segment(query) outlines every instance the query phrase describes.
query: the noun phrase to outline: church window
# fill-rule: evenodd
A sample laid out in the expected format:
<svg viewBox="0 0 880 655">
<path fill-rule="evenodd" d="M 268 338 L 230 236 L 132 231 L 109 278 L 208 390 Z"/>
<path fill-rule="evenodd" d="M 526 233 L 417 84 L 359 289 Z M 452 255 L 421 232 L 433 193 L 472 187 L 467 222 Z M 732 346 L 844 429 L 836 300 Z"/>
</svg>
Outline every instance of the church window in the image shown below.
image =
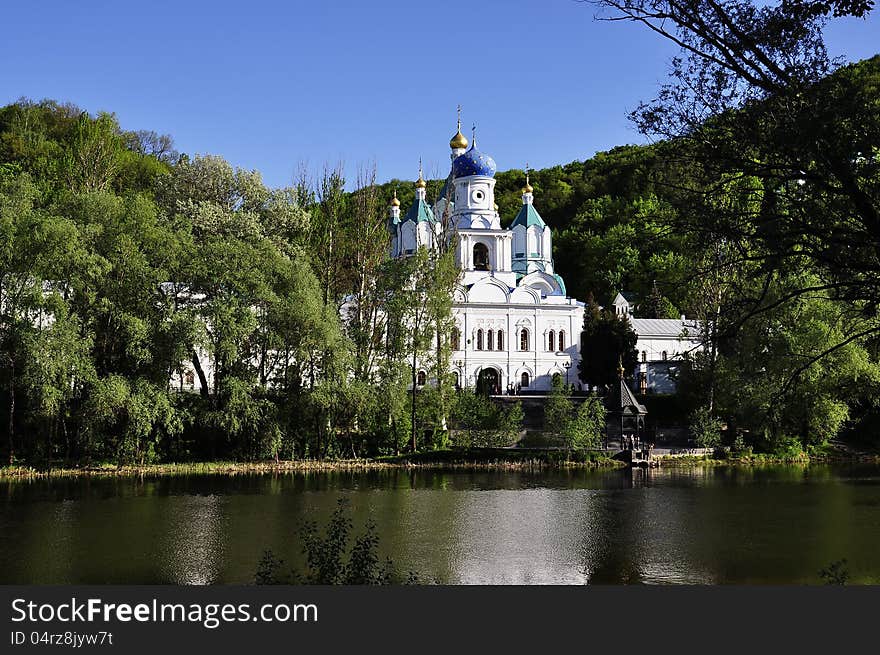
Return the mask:
<svg viewBox="0 0 880 655">
<path fill-rule="evenodd" d="M 473 248 L 473 266 L 474 270 L 489 270 L 489 255 L 487 246 L 482 243 L 476 243 Z"/>
<path fill-rule="evenodd" d="M 457 390 L 461 389 L 460 388 L 460 379 L 458 371 L 454 371 L 453 374 L 453 378 L 454 388 Z"/>
<path fill-rule="evenodd" d="M 663 351 L 662 354 L 662 359 L 663 361 L 667 361 L 668 356 L 667 351 Z"/>
<path fill-rule="evenodd" d="M 491 329 L 487 331 L 487 350 L 494 350 L 494 333 Z"/>
<path fill-rule="evenodd" d="M 477 330 L 477 341 L 476 350 L 481 351 L 483 350 L 483 344 L 484 346 L 483 337 L 483 331 L 484 330 L 481 329 Z"/>
<path fill-rule="evenodd" d="M 553 352 L 555 351 L 555 333 L 552 329 L 548 334 L 548 351 Z"/>
<path fill-rule="evenodd" d="M 558 347 L 559 351 L 563 351 L 565 348 L 565 332 L 561 330 L 558 334 Z"/>
<path fill-rule="evenodd" d="M 456 351 L 460 349 L 460 332 L 457 327 L 453 327 L 451 334 L 451 346 L 452 350 L 456 350 Z"/>
<path fill-rule="evenodd" d="M 641 351 L 641 360 L 642 362 L 646 362 L 647 360 L 647 356 L 646 351 Z"/>
<path fill-rule="evenodd" d="M 641 372 L 639 376 L 639 388 L 641 394 L 647 394 L 647 372 Z"/>
<path fill-rule="evenodd" d="M 419 371 L 417 377 L 417 385 L 420 386 L 424 386 L 426 383 L 426 372 L 424 371 Z"/>
<path fill-rule="evenodd" d="M 503 330 L 498 330 L 497 335 L 497 350 L 500 351 L 504 350 L 504 334 Z"/>
<path fill-rule="evenodd" d="M 520 382 L 521 387 L 526 388 L 529 386 L 530 380 L 529 374 L 527 372 L 523 372 L 521 375 L 521 384 Z"/>
<path fill-rule="evenodd" d="M 529 351 L 529 333 L 527 329 L 522 329 L 520 333 L 520 351 Z"/>
</svg>

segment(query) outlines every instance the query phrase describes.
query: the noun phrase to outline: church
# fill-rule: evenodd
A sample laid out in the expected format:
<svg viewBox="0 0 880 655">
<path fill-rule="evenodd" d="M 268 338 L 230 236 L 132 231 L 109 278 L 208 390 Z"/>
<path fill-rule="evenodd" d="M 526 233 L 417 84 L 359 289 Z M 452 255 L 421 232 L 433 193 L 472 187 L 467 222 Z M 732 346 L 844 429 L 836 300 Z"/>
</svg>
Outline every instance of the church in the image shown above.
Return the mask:
<svg viewBox="0 0 880 655">
<path fill-rule="evenodd" d="M 564 382 L 578 386 L 579 343 L 585 304 L 568 296 L 563 278 L 555 272 L 552 253 L 552 231 L 539 214 L 527 170 L 522 191 L 522 205 L 508 228 L 503 228 L 494 195 L 496 164 L 492 157 L 477 148 L 475 135 L 470 142 L 462 133 L 459 117 L 458 128 L 450 143 L 452 165 L 445 184 L 433 206 L 426 200 L 426 184 L 420 169 L 414 203 L 402 217 L 396 193 L 389 208 L 388 225 L 391 257 L 408 257 L 420 247 L 432 248 L 441 243 L 455 243 L 455 260 L 461 271 L 453 296 L 452 372 L 457 388 L 480 387 L 494 393 L 548 391 L 556 375 Z M 674 392 L 674 371 L 670 363 L 700 347 L 698 328 L 682 316 L 680 320 L 631 319 L 639 336 L 640 367 L 634 372 L 633 387 L 642 392 Z M 615 301 L 615 311 L 631 316 L 633 308 L 620 295 Z M 427 373 L 419 370 L 417 377 L 419 386 L 427 383 Z"/>
</svg>

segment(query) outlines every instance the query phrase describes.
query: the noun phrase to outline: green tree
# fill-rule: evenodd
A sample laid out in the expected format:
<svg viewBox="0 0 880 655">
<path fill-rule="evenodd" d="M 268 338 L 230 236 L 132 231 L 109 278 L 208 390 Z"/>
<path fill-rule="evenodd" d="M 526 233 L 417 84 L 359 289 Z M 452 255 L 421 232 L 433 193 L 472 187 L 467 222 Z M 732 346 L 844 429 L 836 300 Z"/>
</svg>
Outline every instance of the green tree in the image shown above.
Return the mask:
<svg viewBox="0 0 880 655">
<path fill-rule="evenodd" d="M 570 428 L 573 418 L 573 404 L 568 395 L 561 377 L 553 376 L 551 391 L 544 407 L 544 430 L 553 434 L 564 437 L 570 433 Z"/>
<path fill-rule="evenodd" d="M 829 58 L 822 34 L 829 21 L 868 14 L 875 7 L 872 1 L 755 3 L 748 0 L 692 0 L 672 4 L 659 0 L 598 0 L 610 20 L 627 20 L 642 24 L 681 47 L 681 55 L 673 60 L 670 82 L 661 88 L 656 100 L 642 104 L 631 116 L 642 133 L 669 140 L 665 147 L 678 188 L 676 226 L 706 244 L 725 243 L 735 251 L 738 260 L 754 265 L 749 283 L 740 287 L 736 320 L 731 322 L 731 334 L 749 319 L 773 312 L 781 301 L 764 292 L 776 277 L 796 267 L 809 268 L 815 275 L 808 285 L 788 289 L 790 297 L 824 293 L 862 316 L 877 319 L 880 303 L 878 245 L 880 238 L 880 162 L 877 146 L 880 135 L 878 58 L 841 68 Z M 858 334 L 845 335 L 842 341 L 828 342 L 816 356 L 830 356 L 855 340 L 880 330 L 876 319 Z M 741 180 L 733 200 L 729 180 Z"/>
<path fill-rule="evenodd" d="M 713 417 L 710 411 L 707 407 L 701 407 L 694 411 L 689 418 L 689 423 L 690 431 L 696 445 L 702 448 L 713 448 L 718 447 L 721 443 L 721 437 L 722 421 L 716 417 Z"/>
<path fill-rule="evenodd" d="M 612 311 L 601 309 L 591 298 L 585 308 L 583 330 L 581 336 L 581 361 L 578 367 L 579 379 L 589 386 L 604 388 L 614 383 L 618 378 L 618 367 L 622 364 L 627 374 L 632 374 L 638 359 L 636 347 L 638 338 L 633 329 L 627 316 L 618 316 Z"/>
<path fill-rule="evenodd" d="M 602 398 L 595 394 L 590 394 L 581 404 L 576 411 L 574 419 L 570 421 L 566 434 L 566 441 L 569 448 L 573 450 L 581 450 L 598 449 L 601 445 L 606 429 L 606 412 Z"/>
<path fill-rule="evenodd" d="M 520 436 L 524 415 L 522 406 L 520 402 L 500 406 L 484 395 L 466 389 L 457 393 L 451 414 L 451 420 L 454 433 L 453 444 L 458 447 L 508 447 L 514 445 Z"/>
</svg>

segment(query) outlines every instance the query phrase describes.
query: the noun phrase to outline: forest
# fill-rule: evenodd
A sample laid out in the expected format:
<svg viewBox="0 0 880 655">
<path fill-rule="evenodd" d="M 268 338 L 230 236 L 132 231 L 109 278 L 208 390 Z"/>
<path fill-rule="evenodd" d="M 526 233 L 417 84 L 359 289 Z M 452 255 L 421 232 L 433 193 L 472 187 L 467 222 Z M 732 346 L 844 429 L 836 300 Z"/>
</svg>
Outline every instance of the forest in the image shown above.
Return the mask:
<svg viewBox="0 0 880 655">
<path fill-rule="evenodd" d="M 387 260 L 387 207 L 395 188 L 405 208 L 413 198 L 412 181 L 376 182 L 376 170 L 327 165 L 320 171 L 303 170 L 287 188 L 267 188 L 258 172 L 236 168 L 219 156 L 179 154 L 170 136 L 123 129 L 113 114 L 92 115 L 67 102 L 23 99 L 0 109 L 0 428 L 5 462 L 124 463 L 234 459 L 354 458 L 453 447 L 508 445 L 515 436 L 522 413 L 455 390 L 449 373 L 452 286 L 457 274 L 450 252 L 422 253 L 401 261 Z M 720 18 L 695 26 L 678 16 L 687 53 L 657 99 L 633 111 L 632 120 L 656 141 L 648 146 L 621 146 L 587 159 L 530 173 L 537 207 L 554 232 L 555 264 L 573 297 L 605 305 L 619 289 L 641 298 L 640 316 L 697 318 L 704 327 L 705 349 L 689 361 L 679 382 L 681 399 L 706 444 L 779 453 L 816 449 L 841 436 L 876 445 L 880 383 L 880 57 L 840 67 L 822 57 L 820 24 L 834 9 L 794 3 L 783 9 L 754 9 L 750 44 L 737 49 L 736 66 L 709 56 L 721 37 L 736 39 Z M 507 223 L 515 216 L 525 171 L 498 172 L 495 198 Z M 192 393 L 178 390 L 184 363 L 204 377 L 202 357 L 210 357 L 216 375 Z M 602 5 L 640 23 L 655 20 L 651 2 Z M 798 44 L 796 63 L 780 55 L 779 30 Z M 416 390 L 416 360 L 431 368 L 432 383 Z M 778 27 L 781 19 L 808 26 L 796 34 Z M 428 200 L 436 198 L 444 179 L 428 182 Z"/>
</svg>

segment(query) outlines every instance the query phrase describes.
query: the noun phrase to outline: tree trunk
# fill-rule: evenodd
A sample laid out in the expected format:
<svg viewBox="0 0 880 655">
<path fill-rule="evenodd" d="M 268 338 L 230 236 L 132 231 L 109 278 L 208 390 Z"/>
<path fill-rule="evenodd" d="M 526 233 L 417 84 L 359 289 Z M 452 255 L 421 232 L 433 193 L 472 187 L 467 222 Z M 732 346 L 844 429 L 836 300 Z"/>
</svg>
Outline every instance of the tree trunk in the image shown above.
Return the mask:
<svg viewBox="0 0 880 655">
<path fill-rule="evenodd" d="M 413 349 L 412 368 L 412 375 L 411 412 L 411 450 L 414 454 L 417 449 L 417 436 L 416 413 L 417 386 L 416 355 L 416 348 Z"/>
<path fill-rule="evenodd" d="M 14 435 L 15 396 L 15 364 L 13 355 L 11 362 L 10 373 L 10 398 L 9 421 L 8 429 L 9 451 L 8 461 L 9 465 L 13 465 L 15 456 Z"/>
<path fill-rule="evenodd" d="M 209 396 L 208 383 L 203 369 L 195 349 L 192 350 L 192 362 L 200 383 L 200 393 L 203 398 L 207 399 Z"/>
</svg>

